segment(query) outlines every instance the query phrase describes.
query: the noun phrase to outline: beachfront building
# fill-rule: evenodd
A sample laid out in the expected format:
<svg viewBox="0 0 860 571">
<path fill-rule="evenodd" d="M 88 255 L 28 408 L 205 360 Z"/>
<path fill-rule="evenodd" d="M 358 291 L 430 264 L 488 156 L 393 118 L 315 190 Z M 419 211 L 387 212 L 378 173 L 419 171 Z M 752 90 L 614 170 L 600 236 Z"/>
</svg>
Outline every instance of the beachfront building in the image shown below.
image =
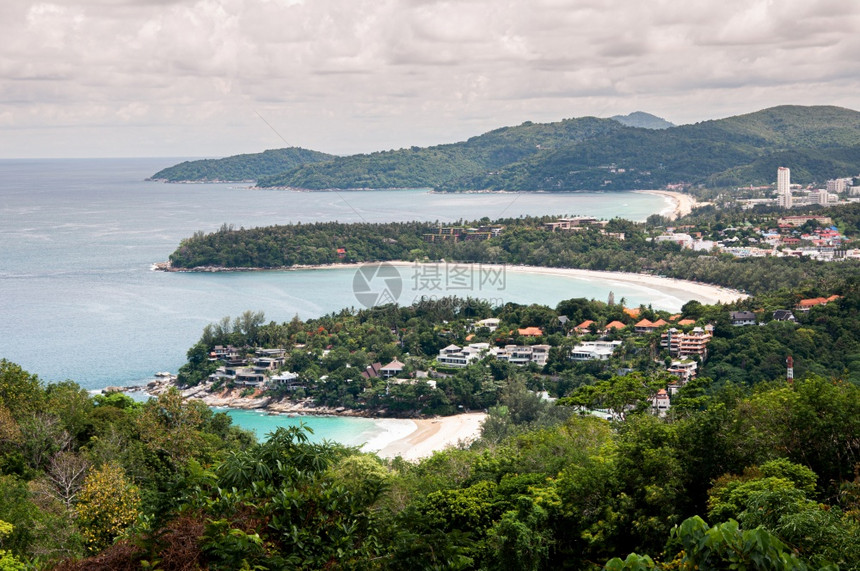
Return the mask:
<svg viewBox="0 0 860 571">
<path fill-rule="evenodd" d="M 612 355 L 616 348 L 620 346 L 622 342 L 618 339 L 613 341 L 600 341 L 584 342 L 577 345 L 571 350 L 570 360 L 578 361 L 599 360 L 605 361 L 609 359 Z"/>
<path fill-rule="evenodd" d="M 270 384 L 274 386 L 282 387 L 289 391 L 294 391 L 305 386 L 305 384 L 299 377 L 298 373 L 288 372 L 284 372 L 270 377 Z"/>
</svg>

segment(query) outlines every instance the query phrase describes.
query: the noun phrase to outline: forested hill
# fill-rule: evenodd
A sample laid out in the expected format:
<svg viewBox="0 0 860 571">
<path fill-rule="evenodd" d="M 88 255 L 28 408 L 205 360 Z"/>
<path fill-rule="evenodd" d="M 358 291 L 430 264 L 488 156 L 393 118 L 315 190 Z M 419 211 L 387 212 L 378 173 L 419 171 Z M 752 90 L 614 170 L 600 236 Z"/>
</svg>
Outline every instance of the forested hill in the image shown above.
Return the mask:
<svg viewBox="0 0 860 571">
<path fill-rule="evenodd" d="M 294 147 L 282 149 L 268 150 L 261 153 L 237 155 L 220 159 L 208 159 L 184 162 L 162 170 L 153 175 L 150 180 L 170 182 L 222 182 L 255 181 L 262 176 L 277 174 L 292 169 L 303 164 L 329 160 L 335 156 L 315 151 Z"/>
<path fill-rule="evenodd" d="M 382 188 L 429 188 L 452 190 L 622 190 L 663 187 L 668 184 L 686 183 L 725 187 L 773 183 L 777 166 L 792 168 L 792 181 L 803 184 L 860 173 L 860 112 L 831 106 L 781 106 L 735 117 L 661 129 L 630 127 L 614 119 L 580 118 L 545 124 L 527 122 L 518 126 L 500 128 L 462 142 L 423 148 L 418 147 L 342 157 L 319 154 L 301 157 L 293 164 L 279 166 L 276 162 L 261 160 L 267 153 L 188 163 L 155 174 L 154 179 L 181 180 L 256 180 L 260 187 L 285 187 L 309 189 Z"/>
<path fill-rule="evenodd" d="M 625 115 L 617 115 L 609 117 L 627 126 L 654 129 L 664 129 L 674 127 L 674 124 L 662 118 L 645 112 L 638 111 Z"/>
</svg>

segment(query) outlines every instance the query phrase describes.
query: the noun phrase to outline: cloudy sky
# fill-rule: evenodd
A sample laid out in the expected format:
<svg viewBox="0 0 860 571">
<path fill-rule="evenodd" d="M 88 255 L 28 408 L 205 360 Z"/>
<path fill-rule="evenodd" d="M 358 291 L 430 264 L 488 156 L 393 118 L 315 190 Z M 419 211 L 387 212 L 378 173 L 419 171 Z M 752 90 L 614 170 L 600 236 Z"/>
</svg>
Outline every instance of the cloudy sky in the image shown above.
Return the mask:
<svg viewBox="0 0 860 571">
<path fill-rule="evenodd" d="M 860 0 L 52 0 L 1 0 L 0 9 L 0 157 L 219 156 L 293 145 L 341 154 L 458 141 L 500 126 L 591 115 L 603 117 L 643 110 L 680 124 L 728 116 L 781 104 L 825 104 L 860 109 Z"/>
</svg>

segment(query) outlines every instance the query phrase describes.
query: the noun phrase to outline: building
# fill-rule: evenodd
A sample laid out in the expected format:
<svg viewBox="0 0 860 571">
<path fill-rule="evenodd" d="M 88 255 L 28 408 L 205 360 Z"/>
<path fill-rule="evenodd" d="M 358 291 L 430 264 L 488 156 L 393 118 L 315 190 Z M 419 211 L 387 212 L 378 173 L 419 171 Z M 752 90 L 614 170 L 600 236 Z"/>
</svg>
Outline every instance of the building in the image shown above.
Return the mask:
<svg viewBox="0 0 860 571">
<path fill-rule="evenodd" d="M 672 361 L 667 371 L 679 377 L 681 384 L 685 384 L 694 378 L 697 373 L 697 365 L 696 361 L 688 359 L 676 360 Z"/>
<path fill-rule="evenodd" d="M 738 326 L 755 325 L 756 321 L 756 317 L 754 313 L 750 311 L 738 311 L 736 312 L 731 312 L 730 315 L 731 322 L 733 326 Z"/>
<path fill-rule="evenodd" d="M 554 232 L 558 230 L 565 231 L 577 230 L 584 226 L 587 226 L 598 222 L 597 218 L 587 217 L 569 217 L 567 218 L 561 218 L 555 222 L 545 223 L 544 225 L 545 229 Z"/>
<path fill-rule="evenodd" d="M 665 389 L 660 389 L 651 399 L 652 412 L 661 417 L 666 415 L 670 407 L 670 397 Z"/>
<path fill-rule="evenodd" d="M 543 335 L 543 331 L 539 327 L 535 327 L 531 327 L 521 328 L 517 330 L 518 334 L 521 336 L 534 337 L 538 337 Z"/>
<path fill-rule="evenodd" d="M 623 343 L 619 340 L 613 341 L 603 341 L 583 342 L 574 347 L 571 351 L 570 359 L 576 361 L 601 360 L 608 360 L 612 355 L 615 349 Z"/>
<path fill-rule="evenodd" d="M 827 192 L 835 193 L 837 194 L 845 192 L 849 187 L 853 179 L 847 178 L 841 178 L 839 179 L 834 179 L 826 181 L 826 188 Z"/>
<path fill-rule="evenodd" d="M 283 387 L 290 391 L 294 391 L 304 387 L 304 382 L 300 380 L 298 374 L 291 372 L 284 372 L 270 377 L 270 383 L 273 385 Z"/>
<path fill-rule="evenodd" d="M 622 330 L 626 328 L 626 326 L 622 321 L 614 320 L 606 325 L 604 329 L 605 332 L 608 332 L 612 330 Z"/>
<path fill-rule="evenodd" d="M 795 308 L 804 312 L 808 312 L 811 308 L 820 305 L 825 305 L 830 302 L 838 299 L 842 296 L 837 295 L 833 295 L 827 298 L 822 297 L 806 299 L 800 300 Z"/>
<path fill-rule="evenodd" d="M 402 373 L 405 367 L 405 364 L 400 362 L 395 358 L 392 362 L 380 368 L 380 375 L 384 378 L 390 378 Z"/>
<path fill-rule="evenodd" d="M 707 330 L 700 327 L 696 327 L 689 333 L 684 333 L 674 328 L 669 329 L 661 335 L 661 346 L 666 347 L 671 356 L 678 357 L 691 357 L 697 354 L 703 361 L 707 355 L 707 345 L 710 341 L 712 337 L 711 332 L 713 328 L 707 325 Z"/>
<path fill-rule="evenodd" d="M 773 311 L 773 320 L 778 321 L 782 321 L 795 322 L 796 318 L 790 310 L 785 310 L 782 309 Z"/>
<path fill-rule="evenodd" d="M 503 349 L 499 350 L 495 355 L 497 359 L 506 361 L 512 364 L 523 366 L 530 363 L 534 363 L 542 367 L 546 364 L 549 355 L 550 345 L 544 345 L 520 346 L 512 345 L 508 345 Z"/>
<path fill-rule="evenodd" d="M 793 206 L 791 189 L 790 184 L 790 169 L 785 167 L 778 167 L 777 188 L 777 202 L 780 207 L 789 209 Z"/>
<path fill-rule="evenodd" d="M 490 332 L 495 332 L 498 328 L 500 323 L 500 319 L 496 318 L 488 318 L 476 322 L 472 325 L 474 329 L 478 329 L 486 327 Z"/>
<path fill-rule="evenodd" d="M 452 344 L 440 350 L 436 359 L 438 364 L 447 367 L 463 368 L 480 359 L 482 355 L 488 351 L 489 347 L 488 343 L 475 343 L 465 347 L 462 347 Z"/>
</svg>

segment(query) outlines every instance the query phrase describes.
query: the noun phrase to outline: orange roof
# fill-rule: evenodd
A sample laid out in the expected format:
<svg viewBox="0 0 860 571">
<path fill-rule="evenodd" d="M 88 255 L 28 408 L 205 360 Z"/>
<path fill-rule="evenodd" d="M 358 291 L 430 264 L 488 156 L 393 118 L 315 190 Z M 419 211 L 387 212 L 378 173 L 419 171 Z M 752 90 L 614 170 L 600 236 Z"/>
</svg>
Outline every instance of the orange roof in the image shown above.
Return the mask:
<svg viewBox="0 0 860 571">
<path fill-rule="evenodd" d="M 606 325 L 605 330 L 616 329 L 623 329 L 627 326 L 625 324 L 617 320 L 615 320 Z"/>
<path fill-rule="evenodd" d="M 661 327 L 669 324 L 661 318 L 662 319 L 659 319 L 651 324 L 656 327 Z"/>
<path fill-rule="evenodd" d="M 636 308 L 624 308 L 623 311 L 628 315 L 633 318 L 635 318 L 639 316 L 640 309 Z"/>
<path fill-rule="evenodd" d="M 525 327 L 527 328 L 518 329 L 518 334 L 524 336 L 539 336 L 543 335 L 543 331 L 537 327 Z"/>
<path fill-rule="evenodd" d="M 464 339 L 467 341 L 471 341 L 475 336 L 474 334 L 470 334 Z"/>
<path fill-rule="evenodd" d="M 671 316 L 670 316 L 669 320 L 671 321 L 675 321 L 679 319 L 682 315 L 680 314 L 675 314 Z"/>
<path fill-rule="evenodd" d="M 578 330 L 582 329 L 586 329 L 590 327 L 594 322 L 595 321 L 590 320 L 585 320 L 583 322 L 574 328 Z"/>
<path fill-rule="evenodd" d="M 826 299 L 827 302 L 834 301 L 841 298 L 841 296 L 837 295 L 833 294 L 835 295 L 832 295 L 827 298 Z"/>
<path fill-rule="evenodd" d="M 696 321 L 692 319 L 685 319 L 678 321 L 678 325 L 684 326 L 688 325 L 692 325 L 696 323 Z"/>
<path fill-rule="evenodd" d="M 798 304 L 798 306 L 803 307 L 810 307 L 818 305 L 827 303 L 828 299 L 821 297 L 815 298 L 805 299 L 801 300 Z"/>
<path fill-rule="evenodd" d="M 642 320 L 635 324 L 635 327 L 652 327 L 655 325 L 650 321 L 648 320 L 643 318 Z"/>
</svg>

